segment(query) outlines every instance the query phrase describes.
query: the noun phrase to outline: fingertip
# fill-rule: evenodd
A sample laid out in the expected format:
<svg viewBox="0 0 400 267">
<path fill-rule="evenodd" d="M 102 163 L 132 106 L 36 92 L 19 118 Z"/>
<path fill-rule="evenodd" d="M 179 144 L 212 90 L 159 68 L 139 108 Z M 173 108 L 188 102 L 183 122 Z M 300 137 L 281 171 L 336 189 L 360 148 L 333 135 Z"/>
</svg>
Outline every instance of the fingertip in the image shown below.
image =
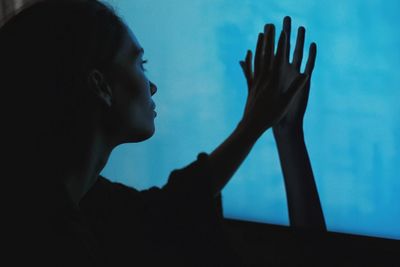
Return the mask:
<svg viewBox="0 0 400 267">
<path fill-rule="evenodd" d="M 269 29 L 270 30 L 274 25 L 270 23 L 266 24 L 265 24 L 264 28 L 264 32 L 267 33 Z"/>
<path fill-rule="evenodd" d="M 317 46 L 315 42 L 314 42 L 310 44 L 310 48 L 309 53 L 315 57 L 317 52 Z"/>
<path fill-rule="evenodd" d="M 317 50 L 317 46 L 315 42 L 312 42 L 310 46 L 311 49 L 315 51 Z"/>
<path fill-rule="evenodd" d="M 288 16 L 287 15 L 284 19 L 283 24 L 283 29 L 288 32 L 290 32 L 291 28 L 291 18 Z"/>
<path fill-rule="evenodd" d="M 267 38 L 269 38 L 269 40 L 273 40 L 275 37 L 275 25 L 273 24 L 269 24 L 268 29 L 267 33 L 266 31 Z"/>
<path fill-rule="evenodd" d="M 245 61 L 248 59 L 249 55 L 249 50 L 246 51 Z"/>
</svg>

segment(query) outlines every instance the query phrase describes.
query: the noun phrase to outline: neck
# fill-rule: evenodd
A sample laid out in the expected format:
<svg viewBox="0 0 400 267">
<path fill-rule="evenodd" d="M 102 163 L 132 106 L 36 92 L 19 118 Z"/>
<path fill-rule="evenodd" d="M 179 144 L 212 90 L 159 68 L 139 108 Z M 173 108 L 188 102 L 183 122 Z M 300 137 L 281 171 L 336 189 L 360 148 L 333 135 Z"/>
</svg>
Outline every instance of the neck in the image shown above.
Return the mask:
<svg viewBox="0 0 400 267">
<path fill-rule="evenodd" d="M 106 164 L 114 146 L 109 141 L 107 137 L 99 131 L 94 131 L 85 134 L 82 130 L 79 134 L 65 136 L 61 138 L 52 145 L 46 153 L 46 165 L 41 168 L 45 177 L 50 177 L 44 182 L 53 184 L 55 186 L 61 186 L 70 198 L 77 206 L 83 197 L 90 189 L 96 181 L 100 173 Z"/>
<path fill-rule="evenodd" d="M 62 180 L 67 192 L 70 196 L 74 203 L 79 204 L 79 202 L 94 184 L 97 180 L 100 173 L 103 169 L 107 162 L 113 148 L 107 141 L 105 137 L 99 134 L 94 134 L 82 141 L 80 145 L 75 147 L 70 155 L 70 160 L 65 162 L 63 167 L 65 175 Z"/>
</svg>

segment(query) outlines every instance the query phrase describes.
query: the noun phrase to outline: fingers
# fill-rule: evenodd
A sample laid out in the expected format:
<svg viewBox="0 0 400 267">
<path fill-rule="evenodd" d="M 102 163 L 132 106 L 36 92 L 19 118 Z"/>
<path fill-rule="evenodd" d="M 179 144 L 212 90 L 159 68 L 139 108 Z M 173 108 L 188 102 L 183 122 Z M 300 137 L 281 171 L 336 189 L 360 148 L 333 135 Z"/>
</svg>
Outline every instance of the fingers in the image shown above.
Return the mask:
<svg viewBox="0 0 400 267">
<path fill-rule="evenodd" d="M 266 70 L 269 70 L 272 66 L 272 61 L 274 57 L 275 33 L 275 28 L 273 24 L 266 24 L 264 30 L 265 35 L 264 42 L 265 42 L 264 49 L 264 66 Z"/>
<path fill-rule="evenodd" d="M 309 53 L 308 59 L 306 64 L 305 73 L 306 74 L 310 76 L 312 75 L 312 72 L 314 68 L 315 64 L 316 55 L 317 51 L 317 47 L 315 43 L 310 44 Z"/>
<path fill-rule="evenodd" d="M 291 24 L 291 20 L 289 16 L 285 16 L 283 23 L 283 28 L 279 38 L 275 61 L 278 68 L 282 63 L 288 63 L 289 61 L 290 47 L 290 38 Z"/>
<path fill-rule="evenodd" d="M 275 63 L 277 67 L 282 64 L 282 63 L 284 59 L 284 55 L 286 48 L 285 46 L 286 42 L 285 42 L 287 38 L 286 39 L 286 35 L 285 31 L 282 30 L 278 41 L 278 45 L 275 59 Z"/>
<path fill-rule="evenodd" d="M 289 62 L 290 50 L 290 43 L 291 25 L 291 18 L 288 16 L 286 16 L 283 21 L 283 30 L 285 33 L 286 34 L 285 45 L 283 53 L 283 59 L 285 62 Z"/>
<path fill-rule="evenodd" d="M 256 51 L 255 58 L 254 68 L 255 68 L 254 72 L 254 76 L 257 77 L 264 71 L 264 68 L 269 69 L 272 64 L 272 60 L 274 57 L 274 52 L 275 28 L 273 24 L 266 24 L 264 27 L 264 33 L 260 33 L 258 36 Z"/>
<path fill-rule="evenodd" d="M 254 77 L 258 77 L 260 75 L 264 75 L 260 72 L 271 69 L 272 64 L 276 64 L 278 68 L 283 63 L 289 63 L 290 51 L 291 18 L 287 15 L 283 21 L 283 28 L 278 41 L 278 46 L 276 54 L 274 54 L 275 46 L 274 48 L 275 38 L 275 28 L 273 24 L 266 24 L 264 27 L 264 33 L 259 33 L 257 42 L 254 66 L 254 76 L 252 70 L 251 72 Z M 299 27 L 298 29 L 295 49 L 294 51 L 292 64 L 293 64 L 296 70 L 300 72 L 301 65 L 303 58 L 303 54 L 305 38 L 305 27 Z M 315 64 L 316 52 L 316 43 L 311 43 L 309 55 L 307 62 L 305 73 L 311 75 Z M 246 69 L 251 69 L 251 60 L 250 64 L 246 64 Z"/>
<path fill-rule="evenodd" d="M 247 71 L 248 69 L 248 77 L 249 79 L 253 79 L 252 74 L 253 76 L 252 63 L 252 54 L 251 50 L 248 50 L 246 56 L 245 60 Z"/>
<path fill-rule="evenodd" d="M 264 35 L 263 33 L 259 33 L 257 43 L 255 55 L 254 70 L 254 74 L 257 78 L 261 70 L 262 64 L 262 58 Z"/>
<path fill-rule="evenodd" d="M 249 60 L 251 61 L 252 54 L 250 49 L 246 53 L 246 55 L 245 60 L 243 60 L 239 61 L 240 64 L 245 74 L 246 78 L 248 78 L 248 73 L 250 72 L 251 68 L 251 62 L 249 66 Z"/>
<path fill-rule="evenodd" d="M 244 75 L 246 79 L 247 84 L 249 83 L 247 75 L 247 68 L 244 61 L 239 61 L 239 63 L 242 69 Z"/>
<path fill-rule="evenodd" d="M 251 50 L 248 50 L 244 61 L 239 61 L 246 79 L 248 87 L 248 90 L 250 90 L 252 85 L 253 76 L 252 65 L 252 54 Z"/>
<path fill-rule="evenodd" d="M 296 45 L 295 47 L 293 59 L 293 63 L 292 63 L 296 69 L 296 70 L 300 71 L 301 64 L 302 62 L 304 46 L 305 34 L 305 28 L 303 27 L 299 27 L 297 36 Z"/>
</svg>

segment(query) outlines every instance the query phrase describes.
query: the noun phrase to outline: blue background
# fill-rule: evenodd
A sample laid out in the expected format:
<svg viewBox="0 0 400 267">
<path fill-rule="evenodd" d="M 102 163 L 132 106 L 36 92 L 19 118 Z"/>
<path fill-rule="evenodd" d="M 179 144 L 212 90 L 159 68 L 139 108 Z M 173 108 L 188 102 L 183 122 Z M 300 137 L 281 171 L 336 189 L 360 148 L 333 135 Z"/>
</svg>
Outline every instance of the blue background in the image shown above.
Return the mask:
<svg viewBox="0 0 400 267">
<path fill-rule="evenodd" d="M 132 30 L 145 50 L 144 58 L 149 60 L 147 66 L 149 78 L 158 85 L 158 93 L 153 97 L 157 105 L 156 135 L 144 143 L 121 145 L 115 149 L 101 174 L 112 180 L 121 182 L 139 189 L 164 185 L 170 172 L 191 163 L 201 151 L 211 153 L 234 129 L 241 117 L 246 97 L 246 84 L 238 62 L 244 58 L 247 49 L 255 49 L 258 32 L 262 31 L 265 23 L 274 23 L 279 31 L 285 14 L 292 17 L 292 33 L 301 25 L 306 27 L 306 49 L 312 40 L 318 44 L 318 54 L 305 121 L 305 136 L 328 228 L 331 231 L 400 239 L 400 179 L 398 172 L 400 161 L 400 70 L 400 37 L 398 27 L 398 14 L 400 10 L 400 1 L 332 0 L 282 1 L 218 0 L 108 0 Z M 276 148 L 271 132 L 267 132 L 258 142 L 247 159 L 223 191 L 224 216 L 230 218 L 284 225 L 288 225 L 288 213 L 283 181 Z M 292 48 L 296 35 L 292 34 Z"/>
</svg>

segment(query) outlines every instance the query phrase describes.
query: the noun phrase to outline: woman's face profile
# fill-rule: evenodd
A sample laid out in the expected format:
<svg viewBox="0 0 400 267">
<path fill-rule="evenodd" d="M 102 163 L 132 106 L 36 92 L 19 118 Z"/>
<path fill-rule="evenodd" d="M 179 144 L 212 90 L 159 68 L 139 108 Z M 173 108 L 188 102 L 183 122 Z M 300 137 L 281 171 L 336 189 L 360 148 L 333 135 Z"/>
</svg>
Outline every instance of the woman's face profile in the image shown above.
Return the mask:
<svg viewBox="0 0 400 267">
<path fill-rule="evenodd" d="M 113 114 L 112 119 L 117 131 L 122 137 L 121 143 L 138 142 L 148 139 L 153 135 L 155 130 L 154 119 L 156 115 L 155 110 L 155 104 L 151 97 L 157 90 L 156 85 L 149 81 L 144 72 L 143 63 L 143 49 L 130 29 L 126 27 L 126 31 L 122 45 L 115 58 L 113 67 L 112 82 L 110 85 L 112 89 L 112 104 Z"/>
</svg>

